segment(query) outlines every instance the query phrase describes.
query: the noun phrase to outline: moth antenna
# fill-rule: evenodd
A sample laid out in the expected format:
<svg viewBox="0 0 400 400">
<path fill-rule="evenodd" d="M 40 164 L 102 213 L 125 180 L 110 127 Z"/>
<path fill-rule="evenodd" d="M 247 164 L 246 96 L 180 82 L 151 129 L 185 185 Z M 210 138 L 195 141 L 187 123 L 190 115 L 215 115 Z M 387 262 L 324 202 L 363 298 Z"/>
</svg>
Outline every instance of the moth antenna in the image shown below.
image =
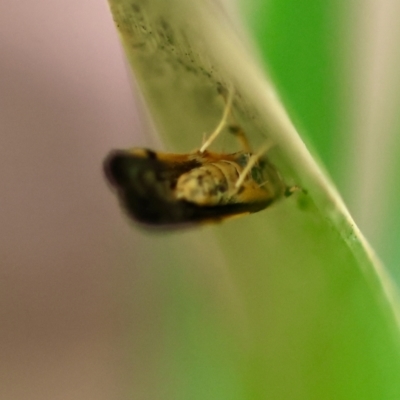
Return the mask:
<svg viewBox="0 0 400 400">
<path fill-rule="evenodd" d="M 222 130 L 225 126 L 227 122 L 228 117 L 231 110 L 232 104 L 233 103 L 234 91 L 233 86 L 229 91 L 223 115 L 219 123 L 216 128 L 208 138 L 202 145 L 199 151 L 201 153 L 203 153 L 212 143 L 218 136 Z"/>
<path fill-rule="evenodd" d="M 262 156 L 274 146 L 275 145 L 271 142 L 273 141 L 268 140 L 260 149 L 256 154 L 254 154 L 250 157 L 248 162 L 244 169 L 241 172 L 235 184 L 235 188 L 238 190 L 241 186 L 249 173 L 254 166 Z"/>
</svg>

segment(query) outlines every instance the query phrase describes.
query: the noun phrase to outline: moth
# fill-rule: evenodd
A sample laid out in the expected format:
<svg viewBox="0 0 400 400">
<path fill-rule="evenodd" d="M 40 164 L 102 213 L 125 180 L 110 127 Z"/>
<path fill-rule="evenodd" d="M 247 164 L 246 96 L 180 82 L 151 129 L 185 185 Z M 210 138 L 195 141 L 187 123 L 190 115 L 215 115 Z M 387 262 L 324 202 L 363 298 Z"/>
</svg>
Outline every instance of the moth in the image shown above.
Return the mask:
<svg viewBox="0 0 400 400">
<path fill-rule="evenodd" d="M 217 128 L 203 144 L 199 150 L 186 154 L 174 154 L 158 152 L 148 149 L 137 148 L 126 150 L 112 151 L 104 161 L 104 170 L 106 178 L 111 186 L 116 192 L 122 206 L 133 219 L 142 223 L 153 225 L 170 225 L 209 222 L 219 222 L 228 218 L 257 212 L 263 210 L 278 199 L 291 193 L 291 189 L 286 186 L 277 170 L 265 155 L 271 145 L 268 141 L 256 154 L 252 152 L 244 132 L 239 126 L 231 126 L 230 130 L 239 140 L 243 149 L 234 153 L 224 153 L 212 152 L 207 149 L 225 126 L 229 111 L 231 99 L 225 109 L 223 117 Z"/>
</svg>

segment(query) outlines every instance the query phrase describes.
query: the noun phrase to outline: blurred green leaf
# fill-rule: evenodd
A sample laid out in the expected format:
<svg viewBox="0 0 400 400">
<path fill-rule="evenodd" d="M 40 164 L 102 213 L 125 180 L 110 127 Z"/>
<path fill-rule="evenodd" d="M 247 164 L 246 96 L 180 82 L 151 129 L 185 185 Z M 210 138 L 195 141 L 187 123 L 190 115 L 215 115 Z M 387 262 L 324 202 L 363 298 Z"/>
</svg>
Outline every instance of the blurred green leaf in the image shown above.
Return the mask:
<svg viewBox="0 0 400 400">
<path fill-rule="evenodd" d="M 294 0 L 280 1 L 254 0 L 250 2 L 243 2 L 242 6 L 248 19 L 254 37 L 263 57 L 264 65 L 269 68 L 276 84 L 283 98 L 304 134 L 309 137 L 332 175 L 337 177 L 336 165 L 335 140 L 338 130 L 341 126 L 338 122 L 341 109 L 340 105 L 342 84 L 340 77 L 336 51 L 340 44 L 340 31 L 343 27 L 339 20 L 339 8 L 336 0 L 319 1 L 311 0 L 300 4 Z"/>
<path fill-rule="evenodd" d="M 170 150 L 187 152 L 199 146 L 203 132 L 211 132 L 221 116 L 223 105 L 217 94 L 218 85 L 235 87 L 235 113 L 256 147 L 270 137 L 276 145 L 269 155 L 287 183 L 300 185 L 305 190 L 257 214 L 215 226 L 157 234 L 144 233 L 144 239 L 152 250 L 147 262 L 157 270 L 156 279 L 163 300 L 159 304 L 163 327 L 148 327 L 149 345 L 142 357 L 154 356 L 155 360 L 148 372 L 149 380 L 134 397 L 173 399 L 359 399 L 400 399 L 399 304 L 390 280 L 359 232 L 334 188 L 307 150 L 250 50 L 251 46 L 233 12 L 217 2 L 180 0 L 110 0 L 111 10 L 136 79 L 160 134 Z M 310 89 L 314 96 L 325 95 L 330 89 L 321 72 L 317 82 L 324 82 L 323 87 Z M 216 145 L 225 150 L 232 148 L 229 137 L 222 137 Z M 323 117 L 313 125 L 313 130 L 329 128 Z M 298 112 L 312 114 L 311 105 L 306 103 Z M 302 103 L 300 95 L 294 107 Z M 138 356 L 135 360 L 141 366 L 142 360 Z"/>
</svg>

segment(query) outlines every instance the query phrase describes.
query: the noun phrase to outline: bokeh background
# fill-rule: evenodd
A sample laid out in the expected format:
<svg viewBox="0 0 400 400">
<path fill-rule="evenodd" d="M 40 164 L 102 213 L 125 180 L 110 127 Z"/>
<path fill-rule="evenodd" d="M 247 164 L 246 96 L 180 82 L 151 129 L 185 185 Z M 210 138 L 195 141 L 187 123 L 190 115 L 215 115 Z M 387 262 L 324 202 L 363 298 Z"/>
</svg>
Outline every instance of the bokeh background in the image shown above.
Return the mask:
<svg viewBox="0 0 400 400">
<path fill-rule="evenodd" d="M 122 216 L 102 177 L 101 162 L 110 149 L 149 144 L 115 29 L 105 0 L 68 0 L 31 2 L 5 0 L 0 3 L 0 214 L 0 399 L 121 399 L 134 386 L 137 398 L 153 384 L 151 375 L 145 374 L 162 354 L 162 347 L 149 349 L 149 332 L 154 332 L 162 319 L 156 254 L 152 254 L 147 235 L 132 228 Z M 261 57 L 300 131 L 341 191 L 355 219 L 396 280 L 400 283 L 399 248 L 400 223 L 398 171 L 400 167 L 399 112 L 400 4 L 391 0 L 309 1 L 252 0 L 238 4 L 259 48 Z M 144 366 L 134 362 L 135 357 L 149 364 Z"/>
<path fill-rule="evenodd" d="M 400 188 L 398 176 L 400 169 L 399 157 L 400 151 L 400 45 L 400 3 L 389 0 L 353 0 L 344 2 L 336 0 L 319 1 L 313 0 L 300 4 L 294 0 L 278 1 L 255 0 L 239 3 L 261 51 L 264 62 L 280 92 L 281 96 L 305 141 L 313 148 L 339 189 L 355 220 L 380 257 L 398 282 L 400 282 L 400 209 L 398 203 Z"/>
</svg>

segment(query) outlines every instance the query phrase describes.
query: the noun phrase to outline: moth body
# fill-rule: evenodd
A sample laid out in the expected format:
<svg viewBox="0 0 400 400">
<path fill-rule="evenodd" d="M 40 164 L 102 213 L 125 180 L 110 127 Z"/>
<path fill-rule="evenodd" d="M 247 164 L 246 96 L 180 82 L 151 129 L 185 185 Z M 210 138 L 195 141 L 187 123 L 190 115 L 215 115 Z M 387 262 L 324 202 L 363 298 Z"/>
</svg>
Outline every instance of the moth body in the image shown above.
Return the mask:
<svg viewBox="0 0 400 400">
<path fill-rule="evenodd" d="M 122 205 L 133 219 L 151 225 L 172 225 L 205 222 L 217 222 L 235 216 L 257 212 L 264 209 L 287 193 L 291 193 L 273 164 L 269 162 L 265 154 L 272 144 L 268 142 L 255 153 L 252 152 L 244 131 L 238 126 L 230 126 L 231 133 L 235 135 L 241 144 L 243 150 L 235 153 L 220 153 L 208 151 L 210 145 L 220 133 L 225 125 L 232 105 L 233 93 L 228 98 L 221 121 L 213 132 L 197 151 L 186 154 L 169 154 L 146 149 L 134 149 L 111 152 L 103 164 L 107 179 L 117 194 Z"/>
<path fill-rule="evenodd" d="M 245 152 L 240 152 L 229 154 L 211 152 L 182 154 L 157 153 L 146 149 L 133 149 L 112 152 L 105 161 L 104 166 L 106 177 L 119 196 L 121 204 L 134 219 L 148 224 L 157 225 L 219 221 L 232 216 L 256 212 L 265 208 L 284 194 L 286 187 L 276 169 L 265 157 L 252 167 L 240 187 L 235 186 L 252 154 Z"/>
</svg>

